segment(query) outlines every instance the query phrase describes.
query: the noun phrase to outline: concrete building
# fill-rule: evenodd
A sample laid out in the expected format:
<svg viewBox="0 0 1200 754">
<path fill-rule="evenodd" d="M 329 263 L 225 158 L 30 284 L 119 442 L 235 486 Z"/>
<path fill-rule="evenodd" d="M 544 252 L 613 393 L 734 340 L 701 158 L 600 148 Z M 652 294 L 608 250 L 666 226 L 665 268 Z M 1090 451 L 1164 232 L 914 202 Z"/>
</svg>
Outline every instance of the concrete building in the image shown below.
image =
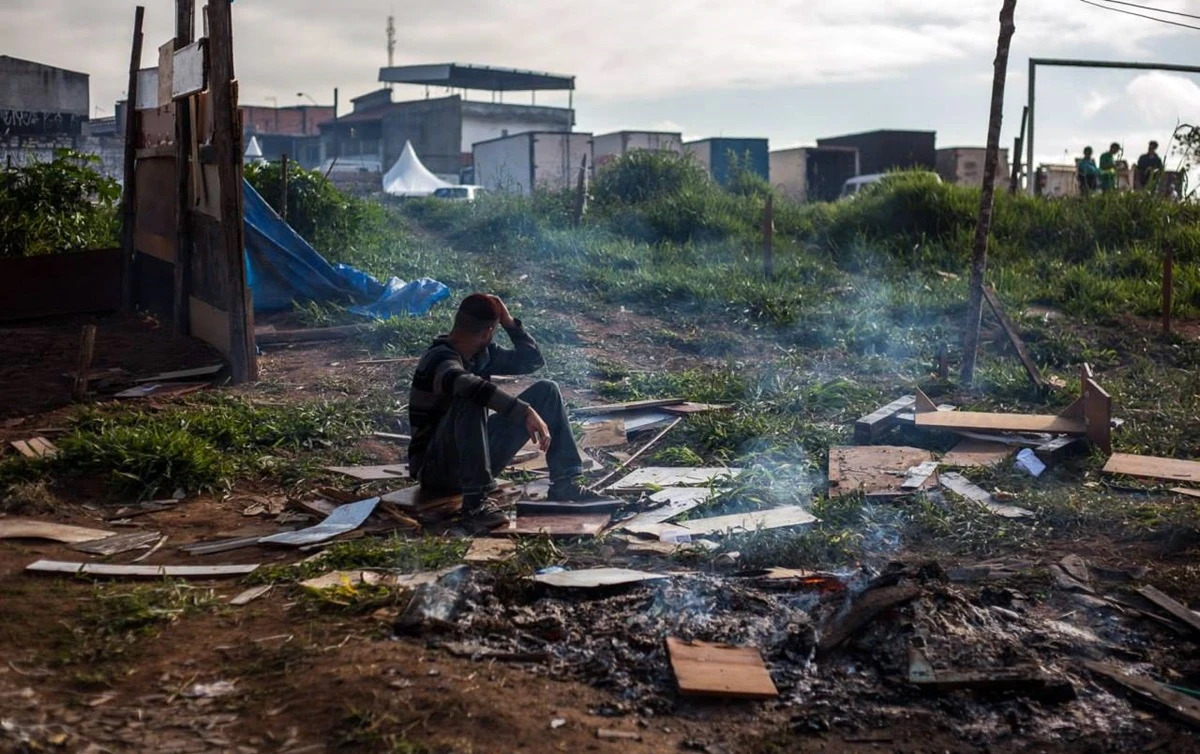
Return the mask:
<svg viewBox="0 0 1200 754">
<path fill-rule="evenodd" d="M 62 137 L 79 136 L 89 115 L 89 75 L 0 54 L 0 134 L 9 137 Z"/>
<path fill-rule="evenodd" d="M 868 132 L 818 139 L 818 147 L 853 147 L 859 151 L 859 175 L 882 173 L 895 169 L 920 169 L 932 171 L 936 169 L 936 131 L 879 130 Z"/>
<path fill-rule="evenodd" d="M 857 149 L 850 147 L 798 147 L 790 149 L 772 151 L 769 155 L 769 165 L 772 184 L 783 197 L 795 202 L 824 201 L 834 201 L 838 199 L 845 181 L 859 174 L 859 158 Z"/>
<path fill-rule="evenodd" d="M 951 147 L 936 150 L 936 171 L 944 182 L 960 185 L 978 187 L 982 187 L 986 147 Z M 1007 148 L 1000 148 L 995 182 L 1000 186 L 1007 186 L 1011 176 Z"/>
<path fill-rule="evenodd" d="M 770 179 L 768 139 L 762 138 L 745 138 L 715 137 L 688 142 L 683 145 L 685 153 L 690 154 L 709 174 L 719 185 L 727 185 L 734 175 L 734 165 L 746 169 L 766 180 Z"/>
<path fill-rule="evenodd" d="M 573 132 L 527 132 L 479 142 L 473 146 L 474 183 L 493 191 L 528 195 L 537 190 L 555 191 L 573 188 L 577 185 L 579 170 L 585 157 L 589 166 L 593 164 L 593 141 L 591 133 Z"/>
<path fill-rule="evenodd" d="M 383 88 L 352 99 L 353 112 L 321 125 L 321 141 L 326 164 L 335 157 L 379 164 L 384 171 L 398 159 L 406 142 L 411 142 L 420 160 L 436 175 L 456 182 L 472 164 L 472 147 L 479 142 L 528 131 L 571 131 L 575 123 L 574 108 L 536 105 L 536 92 L 544 90 L 574 91 L 574 77 L 506 69 L 453 64 L 383 68 L 380 72 L 381 82 L 424 86 L 427 98 L 419 100 L 393 101 L 391 88 Z M 531 104 L 503 103 L 504 92 L 531 92 Z M 464 90 L 464 94 L 428 98 L 432 87 Z M 470 100 L 464 95 L 467 90 L 489 90 L 492 101 Z"/>
<path fill-rule="evenodd" d="M 664 151 L 682 155 L 683 149 L 682 134 L 677 132 L 632 131 L 621 131 L 595 136 L 593 140 L 593 155 L 596 169 L 603 168 L 606 164 L 627 153 L 634 150 Z"/>
<path fill-rule="evenodd" d="M 244 106 L 239 108 L 242 116 L 244 144 L 249 142 L 251 136 L 256 137 L 263 152 L 263 159 L 270 161 L 278 160 L 283 153 L 307 169 L 313 169 L 321 164 L 323 157 L 320 138 L 321 124 L 331 122 L 335 116 L 335 106 L 297 105 L 284 107 Z"/>
</svg>

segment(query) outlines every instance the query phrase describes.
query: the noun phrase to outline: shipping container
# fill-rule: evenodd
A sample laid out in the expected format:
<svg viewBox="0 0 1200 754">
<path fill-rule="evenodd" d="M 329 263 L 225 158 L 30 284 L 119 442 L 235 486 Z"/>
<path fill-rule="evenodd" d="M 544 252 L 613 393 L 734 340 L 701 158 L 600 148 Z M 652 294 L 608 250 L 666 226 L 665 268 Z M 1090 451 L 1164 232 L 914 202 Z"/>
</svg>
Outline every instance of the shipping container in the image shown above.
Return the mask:
<svg viewBox="0 0 1200 754">
<path fill-rule="evenodd" d="M 870 174 L 883 173 L 896 169 L 920 169 L 932 171 L 936 170 L 936 133 L 932 131 L 879 130 L 870 132 L 818 139 L 817 144 L 821 147 L 852 147 L 857 149 L 859 154 L 859 174 Z"/>
<path fill-rule="evenodd" d="M 684 143 L 684 152 L 692 155 L 718 184 L 727 186 L 732 176 L 734 163 L 744 168 L 766 180 L 770 180 L 768 140 L 764 138 L 737 138 L 715 137 Z"/>
<path fill-rule="evenodd" d="M 944 182 L 958 185 L 978 187 L 982 186 L 986 149 L 982 147 L 953 147 L 936 150 L 936 171 Z M 1007 186 L 1011 178 L 1007 149 L 1003 148 L 999 150 L 999 160 L 996 175 L 996 186 Z"/>
<path fill-rule="evenodd" d="M 529 195 L 535 190 L 561 190 L 576 186 L 582 161 L 586 156 L 589 174 L 593 167 L 593 141 L 591 133 L 571 132 L 527 132 L 474 143 L 473 147 L 474 183 L 493 191 Z"/>
<path fill-rule="evenodd" d="M 621 131 L 594 136 L 593 151 L 597 169 L 601 168 L 618 157 L 635 150 L 663 151 L 681 154 L 683 149 L 682 134 L 674 132 L 629 131 Z"/>
<path fill-rule="evenodd" d="M 844 181 L 859 174 L 857 149 L 850 147 L 799 147 L 769 152 L 769 165 L 772 185 L 777 189 L 780 195 L 794 202 L 833 201 L 838 200 Z"/>
</svg>

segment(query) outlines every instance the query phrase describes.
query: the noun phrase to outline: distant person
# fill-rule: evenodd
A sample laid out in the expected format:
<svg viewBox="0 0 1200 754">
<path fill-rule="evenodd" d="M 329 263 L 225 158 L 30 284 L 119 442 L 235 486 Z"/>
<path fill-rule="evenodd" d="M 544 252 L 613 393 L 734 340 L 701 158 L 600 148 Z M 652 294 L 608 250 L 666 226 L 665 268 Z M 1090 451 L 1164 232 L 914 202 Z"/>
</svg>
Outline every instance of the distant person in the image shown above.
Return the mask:
<svg viewBox="0 0 1200 754">
<path fill-rule="evenodd" d="M 1162 159 L 1157 155 L 1158 141 L 1150 141 L 1148 145 L 1148 151 L 1139 157 L 1136 166 L 1137 188 L 1153 191 L 1158 178 L 1162 173 L 1164 167 Z"/>
<path fill-rule="evenodd" d="M 1106 193 L 1117 188 L 1117 172 L 1116 157 L 1121 152 L 1121 148 L 1119 144 L 1114 142 L 1110 146 L 1109 150 L 1101 155 L 1099 161 L 1100 183 L 1100 189 Z"/>
<path fill-rule="evenodd" d="M 1077 177 L 1080 194 L 1086 196 L 1098 189 L 1100 172 L 1092 156 L 1093 152 L 1092 146 L 1086 146 L 1083 151 L 1083 157 L 1077 162 Z"/>
</svg>

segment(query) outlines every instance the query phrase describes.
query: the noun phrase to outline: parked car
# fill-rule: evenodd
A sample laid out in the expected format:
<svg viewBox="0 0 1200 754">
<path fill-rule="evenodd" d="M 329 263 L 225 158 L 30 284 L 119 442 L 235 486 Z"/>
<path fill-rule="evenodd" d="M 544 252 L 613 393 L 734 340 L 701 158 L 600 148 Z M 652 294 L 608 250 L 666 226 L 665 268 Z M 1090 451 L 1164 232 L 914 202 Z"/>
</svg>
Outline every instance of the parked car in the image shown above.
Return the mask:
<svg viewBox="0 0 1200 754">
<path fill-rule="evenodd" d="M 845 181 L 842 188 L 840 199 L 851 198 L 861 193 L 869 187 L 890 179 L 895 176 L 914 175 L 912 171 L 907 172 L 866 174 L 854 177 Z M 916 173 L 937 183 L 942 183 L 941 178 L 935 173 L 927 171 Z"/>
<path fill-rule="evenodd" d="M 476 185 L 461 185 L 446 187 L 436 189 L 432 195 L 434 198 L 454 201 L 473 201 L 480 195 L 487 193 L 487 191 L 484 187 Z"/>
</svg>

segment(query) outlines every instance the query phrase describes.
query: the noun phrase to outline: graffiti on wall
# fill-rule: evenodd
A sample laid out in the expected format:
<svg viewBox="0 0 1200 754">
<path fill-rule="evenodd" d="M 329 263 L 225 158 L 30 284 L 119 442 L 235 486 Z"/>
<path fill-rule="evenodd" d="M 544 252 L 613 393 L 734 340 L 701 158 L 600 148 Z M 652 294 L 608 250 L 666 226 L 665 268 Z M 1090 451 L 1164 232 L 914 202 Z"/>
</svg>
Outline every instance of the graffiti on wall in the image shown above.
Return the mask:
<svg viewBox="0 0 1200 754">
<path fill-rule="evenodd" d="M 74 114 L 57 112 L 9 109 L 0 109 L 0 135 L 53 135 L 57 134 L 80 135 L 85 117 Z"/>
</svg>

